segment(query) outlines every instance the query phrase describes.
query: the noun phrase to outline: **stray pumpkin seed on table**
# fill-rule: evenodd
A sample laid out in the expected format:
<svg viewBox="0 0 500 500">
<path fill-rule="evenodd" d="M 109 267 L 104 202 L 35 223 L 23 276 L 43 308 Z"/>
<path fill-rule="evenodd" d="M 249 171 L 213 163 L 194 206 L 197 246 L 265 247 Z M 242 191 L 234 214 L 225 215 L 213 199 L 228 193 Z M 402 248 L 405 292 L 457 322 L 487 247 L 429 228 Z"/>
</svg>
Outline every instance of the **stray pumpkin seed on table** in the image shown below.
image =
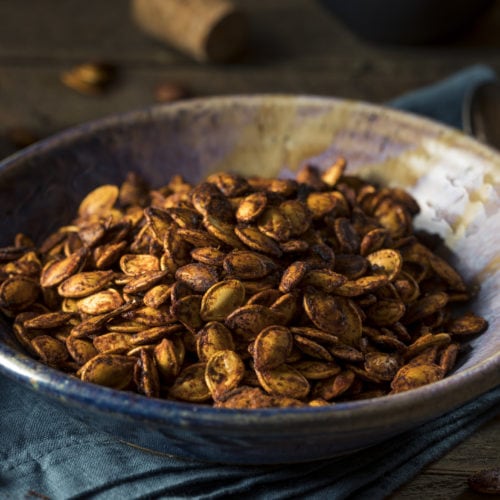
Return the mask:
<svg viewBox="0 0 500 500">
<path fill-rule="evenodd" d="M 58 229 L 37 246 L 21 232 L 11 245 L 0 249 L 0 310 L 13 321 L 13 336 L 32 357 L 83 380 L 120 390 L 133 391 L 146 396 L 226 408 L 270 408 L 319 406 L 404 392 L 440 380 L 452 371 L 464 343 L 487 329 L 487 320 L 473 313 L 454 314 L 453 303 L 466 301 L 470 294 L 462 277 L 448 262 L 425 246 L 413 230 L 412 221 L 420 209 L 410 194 L 398 188 L 380 187 L 345 173 L 346 161 L 340 157 L 325 173 L 311 165 L 304 166 L 295 179 L 246 178 L 226 172 L 214 174 L 195 186 L 176 175 L 162 187 L 153 190 L 135 174 L 129 174 L 121 185 L 98 186 L 83 199 L 71 224 Z"/>
</svg>

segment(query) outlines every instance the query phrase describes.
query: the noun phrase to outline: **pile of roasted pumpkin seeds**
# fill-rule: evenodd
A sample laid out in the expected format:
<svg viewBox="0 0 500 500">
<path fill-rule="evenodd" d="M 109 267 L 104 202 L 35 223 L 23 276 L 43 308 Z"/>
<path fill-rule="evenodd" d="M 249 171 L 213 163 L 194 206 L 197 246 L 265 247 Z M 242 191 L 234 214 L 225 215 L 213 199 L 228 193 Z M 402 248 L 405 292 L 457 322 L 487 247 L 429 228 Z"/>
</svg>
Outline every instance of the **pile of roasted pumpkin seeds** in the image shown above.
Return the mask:
<svg viewBox="0 0 500 500">
<path fill-rule="evenodd" d="M 379 187 L 345 172 L 346 161 L 340 157 L 325 173 L 309 165 L 300 171 L 295 179 L 246 178 L 228 173 L 216 173 L 194 186 L 175 175 L 166 186 L 153 190 L 135 174 L 129 174 L 121 186 L 102 185 L 83 198 L 72 224 L 61 228 L 36 247 L 27 235 L 18 234 L 13 245 L 0 249 L 0 307 L 13 321 L 13 333 L 27 351 L 45 363 L 88 382 L 160 398 L 232 408 L 317 406 L 402 392 L 442 379 L 453 367 L 463 341 L 487 329 L 487 321 L 471 312 L 454 317 L 451 306 L 470 299 L 465 282 L 453 267 L 432 251 L 431 238 L 413 232 L 413 217 L 420 211 L 417 202 L 403 189 Z"/>
</svg>

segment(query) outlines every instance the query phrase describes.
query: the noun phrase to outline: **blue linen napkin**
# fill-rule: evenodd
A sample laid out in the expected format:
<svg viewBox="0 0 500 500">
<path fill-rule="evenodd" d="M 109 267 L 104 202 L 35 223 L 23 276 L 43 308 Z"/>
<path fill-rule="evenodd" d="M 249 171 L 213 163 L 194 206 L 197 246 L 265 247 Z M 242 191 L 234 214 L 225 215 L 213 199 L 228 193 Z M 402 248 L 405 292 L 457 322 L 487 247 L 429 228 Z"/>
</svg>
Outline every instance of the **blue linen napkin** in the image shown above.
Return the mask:
<svg viewBox="0 0 500 500">
<path fill-rule="evenodd" d="M 208 464 L 161 455 L 135 448 L 72 419 L 33 394 L 0 374 L 0 498 L 15 499 L 121 499 L 180 498 L 213 499 L 237 496 L 243 499 L 274 499 L 293 498 L 338 499 L 351 498 L 372 500 L 384 497 L 412 478 L 425 466 L 451 449 L 499 412 L 500 386 L 453 412 L 375 447 L 347 456 L 313 463 L 278 466 L 236 466 Z M 460 127 L 462 102 L 469 88 L 479 82 L 495 79 L 495 74 L 489 67 L 477 65 L 460 72 L 441 82 L 400 97 L 388 104 L 437 119 L 451 126 Z"/>
</svg>

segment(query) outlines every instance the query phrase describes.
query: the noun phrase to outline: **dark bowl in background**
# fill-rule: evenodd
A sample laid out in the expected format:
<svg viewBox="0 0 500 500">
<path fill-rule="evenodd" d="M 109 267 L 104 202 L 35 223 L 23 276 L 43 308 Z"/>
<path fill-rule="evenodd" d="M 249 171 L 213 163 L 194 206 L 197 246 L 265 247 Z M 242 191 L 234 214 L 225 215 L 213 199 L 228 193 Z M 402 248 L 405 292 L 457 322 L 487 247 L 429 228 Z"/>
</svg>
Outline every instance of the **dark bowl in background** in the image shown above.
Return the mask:
<svg viewBox="0 0 500 500">
<path fill-rule="evenodd" d="M 446 40 L 464 30 L 491 4 L 492 0 L 318 0 L 325 7 L 347 26 L 350 30 L 362 38 L 372 41 L 395 44 L 422 44 Z"/>
</svg>

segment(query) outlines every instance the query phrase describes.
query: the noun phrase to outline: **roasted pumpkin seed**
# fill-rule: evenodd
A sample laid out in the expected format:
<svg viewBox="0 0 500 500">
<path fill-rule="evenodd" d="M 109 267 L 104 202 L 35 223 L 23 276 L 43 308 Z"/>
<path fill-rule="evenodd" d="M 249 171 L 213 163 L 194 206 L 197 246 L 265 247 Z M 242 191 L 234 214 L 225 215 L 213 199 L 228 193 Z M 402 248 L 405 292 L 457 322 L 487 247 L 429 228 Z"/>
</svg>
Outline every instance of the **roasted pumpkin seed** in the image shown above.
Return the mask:
<svg viewBox="0 0 500 500">
<path fill-rule="evenodd" d="M 135 174 L 130 174 L 120 186 L 106 185 L 94 189 L 83 200 L 74 219 L 47 237 L 37 249 L 29 237 L 19 232 L 12 245 L 0 249 L 0 310 L 13 320 L 14 337 L 29 354 L 54 367 L 90 382 L 146 395 L 229 408 L 277 408 L 325 405 L 407 391 L 441 379 L 454 368 L 462 340 L 485 331 L 488 321 L 470 312 L 455 317 L 454 304 L 468 300 L 473 294 L 454 267 L 431 250 L 434 239 L 422 232 L 413 232 L 412 219 L 420 209 L 411 195 L 399 188 L 380 187 L 346 173 L 346 160 L 340 157 L 324 172 L 308 164 L 292 179 L 245 178 L 226 172 L 213 173 L 203 182 L 193 186 L 176 174 L 166 185 L 153 190 Z"/>
</svg>

